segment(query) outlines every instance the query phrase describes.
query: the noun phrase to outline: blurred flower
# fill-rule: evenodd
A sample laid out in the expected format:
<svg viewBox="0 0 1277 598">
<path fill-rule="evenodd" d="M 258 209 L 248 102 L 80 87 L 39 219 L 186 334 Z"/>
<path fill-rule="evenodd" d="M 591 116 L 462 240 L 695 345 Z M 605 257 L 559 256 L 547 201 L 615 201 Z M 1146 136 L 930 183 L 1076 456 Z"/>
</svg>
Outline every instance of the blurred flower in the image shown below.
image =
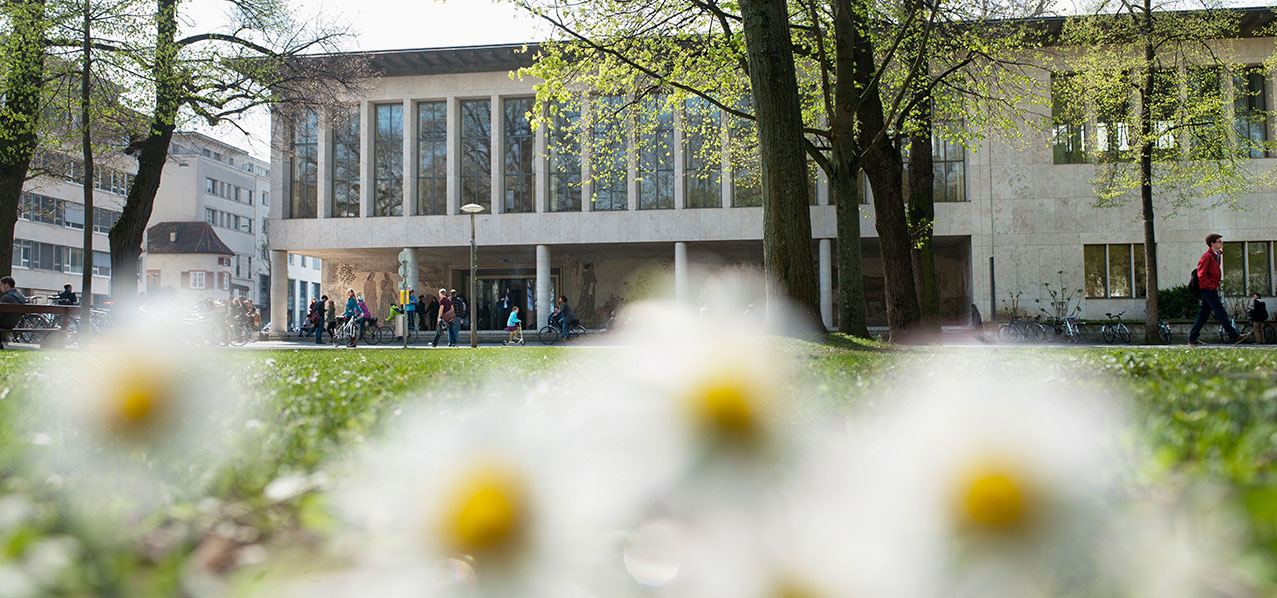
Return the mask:
<svg viewBox="0 0 1277 598">
<path fill-rule="evenodd" d="M 645 495 L 636 456 L 621 455 L 608 441 L 605 422 L 580 417 L 581 403 L 547 395 L 550 385 L 523 391 L 523 400 L 501 400 L 514 392 L 506 389 L 488 391 L 461 410 L 448 407 L 400 418 L 393 433 L 349 463 L 349 472 L 334 477 L 342 481 L 335 494 L 338 511 L 354 528 L 358 557 L 349 569 L 335 574 L 338 582 L 316 584 L 321 595 L 351 595 L 342 590 L 323 591 L 344 586 L 352 579 L 370 579 L 368 571 L 384 572 L 371 587 L 361 587 L 358 594 L 403 595 L 568 596 L 602 576 L 622 573 L 615 543 Z"/>
<path fill-rule="evenodd" d="M 853 432 L 866 438 L 864 447 L 852 465 L 863 477 L 864 493 L 849 505 L 861 519 L 853 529 L 881 547 L 889 569 L 918 581 L 912 588 L 894 588 L 893 595 L 944 596 L 1032 596 L 1073 592 L 1095 573 L 1098 563 L 1090 557 L 1113 505 L 1117 479 L 1125 473 L 1126 462 L 1116 448 L 1117 430 L 1122 421 L 1117 397 L 1086 392 L 1062 382 L 1022 376 L 1009 364 L 932 363 L 922 372 L 914 372 L 881 402 L 888 405 L 882 416 L 862 415 L 853 425 Z"/>
<path fill-rule="evenodd" d="M 80 509 L 96 511 L 112 510 L 129 517 L 142 516 L 175 493 L 195 492 L 231 450 L 245 404 L 232 372 L 220 369 L 211 354 L 180 349 L 157 338 L 141 337 L 138 329 L 124 329 L 116 336 L 103 337 L 92 349 L 62 354 L 46 361 L 41 379 L 45 381 L 40 401 L 33 402 L 39 435 L 45 439 L 34 452 L 38 466 L 66 481 L 63 489 Z"/>
</svg>

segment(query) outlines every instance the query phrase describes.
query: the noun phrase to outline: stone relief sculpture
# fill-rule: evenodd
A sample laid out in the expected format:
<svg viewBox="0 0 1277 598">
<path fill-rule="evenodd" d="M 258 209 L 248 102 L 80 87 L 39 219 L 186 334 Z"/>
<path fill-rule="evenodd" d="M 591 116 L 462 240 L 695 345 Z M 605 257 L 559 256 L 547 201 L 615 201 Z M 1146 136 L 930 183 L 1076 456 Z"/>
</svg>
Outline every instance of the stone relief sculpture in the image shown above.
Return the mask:
<svg viewBox="0 0 1277 598">
<path fill-rule="evenodd" d="M 592 263 L 581 264 L 581 272 L 580 276 L 581 284 L 581 290 L 578 301 L 576 303 L 575 310 L 578 317 L 583 320 L 593 320 L 595 313 L 595 295 L 597 284 L 597 280 Z"/>
<path fill-rule="evenodd" d="M 376 306 L 373 310 L 374 315 L 384 320 L 389 315 L 389 304 L 394 303 L 398 303 L 398 294 L 396 281 L 391 281 L 391 273 L 383 273 L 383 277 L 380 285 L 379 293 L 381 301 Z"/>
</svg>

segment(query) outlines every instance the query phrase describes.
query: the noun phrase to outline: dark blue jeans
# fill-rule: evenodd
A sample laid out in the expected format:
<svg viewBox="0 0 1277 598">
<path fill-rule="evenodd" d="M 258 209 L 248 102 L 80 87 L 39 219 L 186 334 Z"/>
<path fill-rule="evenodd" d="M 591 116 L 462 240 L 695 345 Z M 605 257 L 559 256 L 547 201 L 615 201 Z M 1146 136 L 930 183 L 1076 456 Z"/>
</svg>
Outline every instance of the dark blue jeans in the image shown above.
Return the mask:
<svg viewBox="0 0 1277 598">
<path fill-rule="evenodd" d="M 1216 320 L 1220 322 L 1230 340 L 1236 340 L 1239 334 L 1227 314 L 1217 289 L 1201 289 L 1201 306 L 1195 322 L 1189 333 L 1189 342 L 1197 340 L 1203 327 L 1212 313 Z"/>
</svg>

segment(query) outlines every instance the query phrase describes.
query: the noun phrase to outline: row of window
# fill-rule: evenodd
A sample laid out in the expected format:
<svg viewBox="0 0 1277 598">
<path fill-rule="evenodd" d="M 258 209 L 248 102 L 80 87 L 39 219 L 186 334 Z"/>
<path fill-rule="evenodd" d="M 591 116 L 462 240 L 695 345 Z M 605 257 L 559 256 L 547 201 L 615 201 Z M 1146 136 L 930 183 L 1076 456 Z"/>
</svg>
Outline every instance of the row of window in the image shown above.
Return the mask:
<svg viewBox="0 0 1277 598">
<path fill-rule="evenodd" d="M 580 110 L 556 105 L 547 138 L 548 211 L 581 211 L 583 181 L 592 182 L 591 211 L 628 210 L 629 168 L 634 163 L 638 210 L 674 208 L 675 113 L 664 95 L 640 99 L 636 115 L 643 142 L 631 144 L 631 131 L 616 125 L 625 119 L 596 118 L 587 131 L 580 131 Z M 416 102 L 417 158 L 414 165 L 417 190 L 409 205 L 413 215 L 438 215 L 447 213 L 448 159 L 458 159 L 459 205 L 474 203 L 492 209 L 492 99 L 466 99 L 458 102 L 460 128 L 456 153 L 449 152 L 447 130 L 450 123 L 446 101 Z M 761 206 L 754 122 L 735 118 L 726 124 L 733 154 L 745 157 L 728 173 L 724 173 L 723 113 L 704 99 L 692 98 L 680 106 L 683 129 L 682 157 L 686 208 L 722 208 L 724 180 L 730 183 L 732 207 Z M 528 117 L 534 105 L 533 97 L 501 98 L 503 188 L 499 194 L 501 212 L 524 213 L 535 212 L 535 134 Z M 404 103 L 372 105 L 372 216 L 403 216 Z M 332 114 L 328 208 L 333 217 L 361 216 L 360 138 L 361 112 L 357 105 Z M 297 117 L 292 127 L 289 218 L 314 218 L 318 210 L 318 170 L 319 118 L 310 111 Z M 965 201 L 962 146 L 935 139 L 935 201 Z M 593 98 L 590 110 L 615 113 L 628 109 L 629 99 L 618 94 Z M 816 165 L 809 162 L 810 202 L 816 204 Z"/>
<path fill-rule="evenodd" d="M 64 246 L 27 240 L 15 240 L 13 244 L 12 267 L 59 272 L 70 274 L 82 274 L 84 266 L 84 254 L 81 248 Z M 111 276 L 111 262 L 109 252 L 93 251 L 92 275 L 106 277 Z"/>
<path fill-rule="evenodd" d="M 300 258 L 300 266 L 304 268 L 309 267 L 316 270 L 320 270 L 322 263 L 320 259 L 307 257 L 309 256 L 288 253 L 288 265 L 295 265 L 297 262 L 297 258 Z"/>
<path fill-rule="evenodd" d="M 216 288 L 225 291 L 230 291 L 231 275 L 225 272 L 212 273 L 204 271 L 190 271 L 182 273 L 187 282 L 186 288 L 196 290 L 212 289 Z M 208 274 L 215 274 L 217 279 L 216 286 L 209 286 Z M 158 286 L 160 283 L 160 273 L 157 271 L 153 271 L 154 285 Z M 148 284 L 151 284 L 152 277 L 148 276 Z"/>
<path fill-rule="evenodd" d="M 320 283 L 292 279 L 288 279 L 288 315 L 290 323 L 302 321 L 308 313 L 310 298 L 321 298 Z"/>
<path fill-rule="evenodd" d="M 1260 66 L 1248 66 L 1237 69 L 1230 79 L 1217 67 L 1188 69 L 1182 73 L 1168 69 L 1154 72 L 1154 91 L 1147 108 L 1152 111 L 1154 133 L 1153 150 L 1156 159 L 1172 157 L 1185 150 L 1191 157 L 1220 158 L 1226 147 L 1234 146 L 1239 156 L 1259 158 L 1267 157 L 1268 128 L 1265 84 L 1267 79 Z M 1090 103 L 1079 100 L 1081 86 L 1091 84 L 1075 73 L 1051 74 L 1053 157 L 1054 164 L 1086 164 L 1090 159 L 1129 160 L 1132 149 L 1132 102 L 1125 86 L 1116 86 L 1112 94 L 1094 96 Z M 1232 129 L 1220 126 L 1224 121 L 1222 96 L 1231 93 Z"/>
<path fill-rule="evenodd" d="M 205 192 L 209 194 L 249 205 L 253 205 L 254 190 L 242 188 L 232 184 L 209 177 L 206 177 L 206 185 Z"/>
<path fill-rule="evenodd" d="M 23 220 L 43 223 L 75 229 L 83 230 L 85 210 L 83 204 L 34 193 L 23 193 L 20 200 L 18 217 Z M 97 233 L 107 234 L 121 216 L 121 212 L 94 207 L 93 231 Z"/>
<path fill-rule="evenodd" d="M 1122 298 L 1147 296 L 1143 244 L 1084 245 L 1085 295 L 1092 298 Z M 1225 242 L 1223 254 L 1221 288 L 1224 296 L 1247 296 L 1255 291 L 1269 297 L 1274 294 L 1274 241 L 1269 241 Z"/>
<path fill-rule="evenodd" d="M 77 184 L 83 184 L 85 171 L 84 160 L 59 153 L 43 151 L 34 155 L 31 166 L 33 170 L 49 174 Z M 122 196 L 126 196 L 134 181 L 134 175 L 110 167 L 95 165 L 93 172 L 93 185 L 96 189 Z"/>
<path fill-rule="evenodd" d="M 206 208 L 206 221 L 213 226 L 251 234 L 253 230 L 254 217 L 236 215 L 222 211 Z"/>
</svg>

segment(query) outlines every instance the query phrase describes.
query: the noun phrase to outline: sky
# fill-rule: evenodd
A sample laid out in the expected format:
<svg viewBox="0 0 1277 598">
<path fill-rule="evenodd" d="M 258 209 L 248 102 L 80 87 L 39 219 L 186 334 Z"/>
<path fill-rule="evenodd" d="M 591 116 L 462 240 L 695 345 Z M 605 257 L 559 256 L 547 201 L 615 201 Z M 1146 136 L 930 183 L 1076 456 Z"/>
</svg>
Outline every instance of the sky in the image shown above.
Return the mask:
<svg viewBox="0 0 1277 598">
<path fill-rule="evenodd" d="M 344 46 L 346 50 L 378 50 L 443 47 L 539 41 L 546 37 L 549 29 L 522 10 L 508 3 L 489 0 L 295 0 L 286 0 L 301 19 L 349 24 L 358 36 Z M 228 124 L 214 129 L 196 126 L 190 127 L 247 150 L 261 159 L 269 158 L 269 125 L 267 112 L 263 110 L 239 120 L 239 125 L 251 133 L 248 137 Z M 187 26 L 206 30 L 209 23 L 221 23 L 224 1 L 196 0 L 188 6 Z"/>
</svg>

